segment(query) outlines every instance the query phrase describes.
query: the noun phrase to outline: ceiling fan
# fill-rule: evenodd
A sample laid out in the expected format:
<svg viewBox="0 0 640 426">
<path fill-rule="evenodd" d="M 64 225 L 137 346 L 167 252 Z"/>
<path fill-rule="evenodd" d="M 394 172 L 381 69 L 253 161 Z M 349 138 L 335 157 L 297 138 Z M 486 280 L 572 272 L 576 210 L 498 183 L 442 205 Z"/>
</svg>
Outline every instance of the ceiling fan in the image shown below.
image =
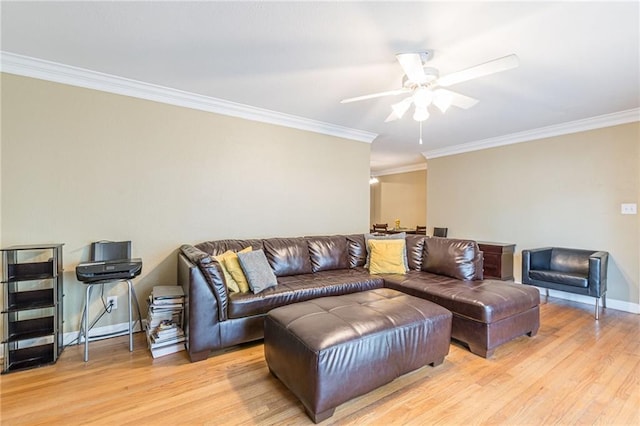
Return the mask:
<svg viewBox="0 0 640 426">
<path fill-rule="evenodd" d="M 496 59 L 456 72 L 440 77 L 439 72 L 436 68 L 426 67 L 425 63 L 433 59 L 434 51 L 429 50 L 421 52 L 396 54 L 396 57 L 405 74 L 401 88 L 389 91 L 377 93 L 345 99 L 340 103 L 347 103 L 381 97 L 408 93 L 412 93 L 410 96 L 392 105 L 392 113 L 386 118 L 385 122 L 401 119 L 413 103 L 415 107 L 413 118 L 421 123 L 429 118 L 428 106 L 434 105 L 444 113 L 452 105 L 464 109 L 472 108 L 479 100 L 444 88 L 466 81 L 517 67 L 519 63 L 518 57 L 513 54 Z"/>
</svg>

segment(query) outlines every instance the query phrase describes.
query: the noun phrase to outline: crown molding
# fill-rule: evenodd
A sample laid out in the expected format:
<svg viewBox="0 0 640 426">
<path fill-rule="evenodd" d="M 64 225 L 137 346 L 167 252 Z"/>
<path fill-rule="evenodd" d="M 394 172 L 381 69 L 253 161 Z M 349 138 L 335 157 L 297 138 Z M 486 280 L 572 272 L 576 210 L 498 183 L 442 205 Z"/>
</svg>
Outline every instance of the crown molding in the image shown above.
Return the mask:
<svg viewBox="0 0 640 426">
<path fill-rule="evenodd" d="M 375 133 L 341 126 L 297 116 L 278 112 L 220 99 L 112 75 L 17 54 L 0 51 L 0 71 L 7 73 L 106 92 L 225 115 L 298 129 L 367 143 L 371 143 L 378 135 Z"/>
<path fill-rule="evenodd" d="M 419 163 L 421 164 L 416 164 L 386 169 L 374 172 L 371 172 L 371 176 L 377 177 L 380 176 L 403 173 L 425 170 L 427 169 L 427 163 Z"/>
<path fill-rule="evenodd" d="M 569 122 L 511 134 L 438 149 L 428 151 L 421 153 L 425 158 L 430 159 L 469 152 L 507 145 L 569 134 L 640 121 L 640 108 L 636 108 L 628 110 Z"/>
</svg>

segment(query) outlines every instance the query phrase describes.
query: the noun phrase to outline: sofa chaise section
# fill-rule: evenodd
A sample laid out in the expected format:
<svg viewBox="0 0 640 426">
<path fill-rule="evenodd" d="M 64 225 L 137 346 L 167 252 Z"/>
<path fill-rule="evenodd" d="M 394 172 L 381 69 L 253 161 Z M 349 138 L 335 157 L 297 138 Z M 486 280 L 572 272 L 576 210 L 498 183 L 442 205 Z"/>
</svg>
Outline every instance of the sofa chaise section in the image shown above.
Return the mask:
<svg viewBox="0 0 640 426">
<path fill-rule="evenodd" d="M 452 337 L 468 346 L 473 353 L 486 358 L 491 357 L 496 347 L 515 338 L 526 334 L 533 337 L 539 329 L 539 291 L 523 285 L 492 280 L 466 281 L 426 272 L 410 272 L 405 277 L 395 276 L 385 276 L 385 287 L 395 289 L 411 295 L 426 299 L 450 310 L 453 314 Z"/>
</svg>

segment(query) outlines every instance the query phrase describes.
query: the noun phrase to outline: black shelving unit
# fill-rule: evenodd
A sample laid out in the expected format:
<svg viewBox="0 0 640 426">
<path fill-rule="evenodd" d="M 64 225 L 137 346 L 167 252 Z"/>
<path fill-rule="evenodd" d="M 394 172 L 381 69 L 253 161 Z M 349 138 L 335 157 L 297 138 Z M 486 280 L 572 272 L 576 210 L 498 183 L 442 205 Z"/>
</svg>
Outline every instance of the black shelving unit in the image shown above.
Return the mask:
<svg viewBox="0 0 640 426">
<path fill-rule="evenodd" d="M 63 277 L 62 244 L 44 244 L 40 245 L 18 245 L 0 249 L 2 253 L 3 267 L 2 285 L 3 289 L 3 328 L 2 341 L 4 356 L 2 374 L 10 372 L 55 363 L 63 349 Z"/>
</svg>

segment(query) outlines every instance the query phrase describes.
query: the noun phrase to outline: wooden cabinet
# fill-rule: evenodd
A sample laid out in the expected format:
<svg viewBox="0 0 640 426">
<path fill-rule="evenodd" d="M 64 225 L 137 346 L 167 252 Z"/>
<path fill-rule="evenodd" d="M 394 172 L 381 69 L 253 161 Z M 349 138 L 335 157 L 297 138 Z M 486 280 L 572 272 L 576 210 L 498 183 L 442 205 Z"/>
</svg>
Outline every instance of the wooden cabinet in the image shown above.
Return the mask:
<svg viewBox="0 0 640 426">
<path fill-rule="evenodd" d="M 2 373 L 25 369 L 56 362 L 63 348 L 62 333 L 63 303 L 63 281 L 62 244 L 48 244 L 44 245 L 26 245 L 14 246 L 2 249 L 3 269 L 2 283 L 3 291 L 3 301 L 2 305 L 3 325 L 2 342 L 4 354 Z"/>
<path fill-rule="evenodd" d="M 479 242 L 478 243 L 480 249 L 483 253 L 484 261 L 484 278 L 487 279 L 514 280 L 513 267 L 513 260 L 515 248 L 515 244 L 508 243 L 486 242 Z"/>
</svg>

